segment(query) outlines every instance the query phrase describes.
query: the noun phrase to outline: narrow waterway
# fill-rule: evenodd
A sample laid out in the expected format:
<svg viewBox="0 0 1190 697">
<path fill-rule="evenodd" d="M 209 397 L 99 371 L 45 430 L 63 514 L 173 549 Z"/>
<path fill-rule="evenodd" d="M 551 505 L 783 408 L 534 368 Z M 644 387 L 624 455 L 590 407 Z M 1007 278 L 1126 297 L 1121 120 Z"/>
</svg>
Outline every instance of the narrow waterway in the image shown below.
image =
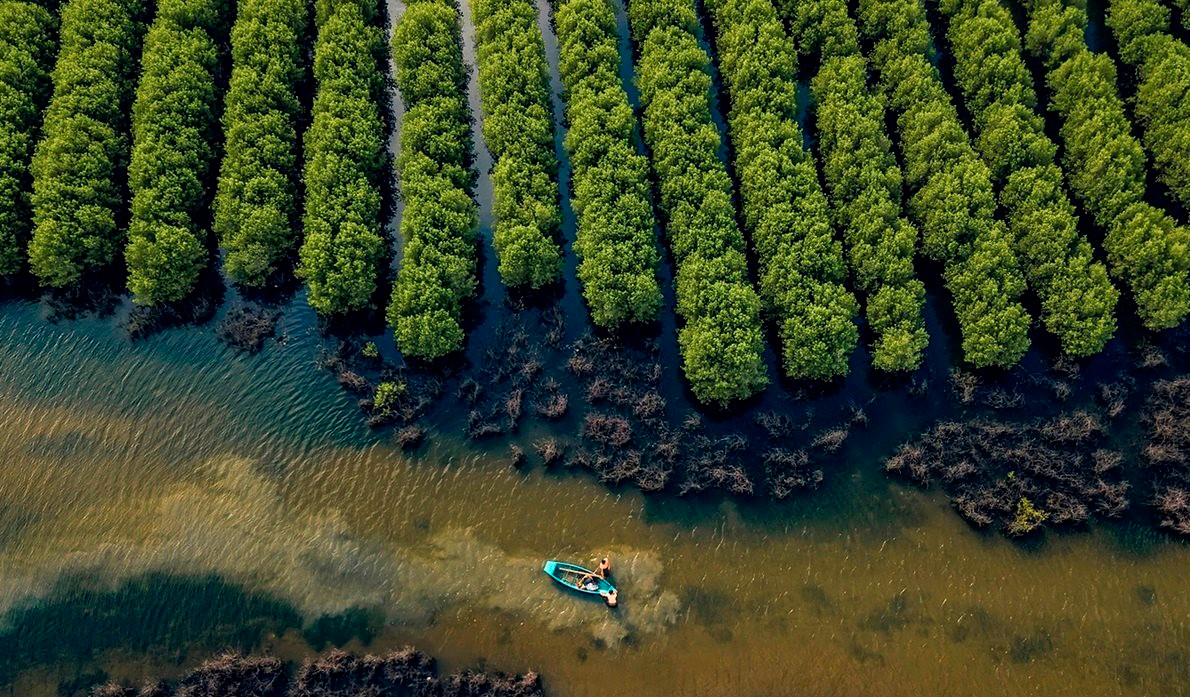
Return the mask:
<svg viewBox="0 0 1190 697">
<path fill-rule="evenodd" d="M 583 474 L 509 467 L 504 454 L 484 455 L 445 432 L 412 461 L 365 430 L 353 402 L 313 360 L 320 339 L 314 329 L 287 318 L 280 341 L 258 356 L 242 357 L 222 346 L 209 330 L 179 328 L 131 344 L 109 318 L 46 323 L 35 304 L 9 302 L 0 316 L 0 695 L 57 695 L 108 676 L 134 682 L 151 675 L 174 675 L 227 646 L 297 658 L 330 644 L 371 651 L 412 642 L 453 669 L 481 665 L 510 671 L 541 670 L 551 694 L 575 697 L 617 691 L 645 695 L 1157 695 L 1186 695 L 1190 640 L 1190 552 L 1135 523 L 1049 536 L 1033 547 L 971 530 L 940 497 L 889 481 L 873 458 L 858 456 L 836 462 L 823 491 L 781 504 L 648 496 L 629 490 L 610 491 Z M 624 600 L 616 612 L 565 594 L 539 571 L 546 558 L 586 560 L 610 551 Z"/>
</svg>

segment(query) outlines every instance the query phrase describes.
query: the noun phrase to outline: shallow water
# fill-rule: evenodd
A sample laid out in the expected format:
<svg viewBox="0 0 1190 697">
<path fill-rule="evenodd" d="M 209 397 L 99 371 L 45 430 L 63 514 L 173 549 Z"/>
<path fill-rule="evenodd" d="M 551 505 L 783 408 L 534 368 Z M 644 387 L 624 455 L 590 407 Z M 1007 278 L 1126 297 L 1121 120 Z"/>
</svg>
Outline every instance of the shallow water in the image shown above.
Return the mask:
<svg viewBox="0 0 1190 697">
<path fill-rule="evenodd" d="M 1190 552 L 1134 523 L 1050 536 L 1031 548 L 972 530 L 937 496 L 893 483 L 860 448 L 833 468 L 823 491 L 782 504 L 644 496 L 631 490 L 610 491 L 583 475 L 508 468 L 505 457 L 469 450 L 445 432 L 417 459 L 409 459 L 362 428 L 356 406 L 312 360 L 320 338 L 298 309 L 285 321 L 284 339 L 257 356 L 241 357 L 219 344 L 210 329 L 174 329 L 131 344 L 110 319 L 44 322 L 36 304 L 9 302 L 0 310 L 0 695 L 62 695 L 105 676 L 136 682 L 150 675 L 175 675 L 222 647 L 266 650 L 294 659 L 331 644 L 371 651 L 413 642 L 451 669 L 483 665 L 508 671 L 541 670 L 552 694 L 577 697 L 616 690 L 648 695 L 907 695 L 953 693 L 980 695 L 1186 695 L 1190 653 Z M 539 572 L 546 558 L 585 560 L 610 551 L 624 599 L 617 612 L 569 595 Z"/>
<path fill-rule="evenodd" d="M 897 484 L 880 472 L 881 459 L 935 421 L 978 410 L 957 405 L 945 384 L 957 349 L 944 296 L 932 290 L 926 316 L 931 337 L 925 366 L 910 383 L 875 376 L 860 350 L 847 380 L 819 389 L 776 382 L 741 414 L 705 414 L 709 433 L 746 432 L 757 445 L 744 456 L 754 475 L 762 441 L 750 416 L 761 410 L 778 410 L 803 424 L 786 447 L 807 449 L 817 429 L 835 427 L 860 407 L 872 422 L 834 455 L 813 455 L 827 476 L 822 488 L 781 503 L 700 497 L 644 496 L 630 488 L 607 489 L 579 471 L 509 468 L 507 445 L 576 432 L 583 387 L 559 367 L 565 352 L 545 350 L 545 373 L 560 380 L 575 407 L 553 425 L 525 419 L 516 434 L 472 446 L 462 441 L 465 413 L 450 385 L 429 421 L 431 442 L 410 458 L 388 444 L 389 431 L 368 429 L 355 402 L 316 361 L 333 343 L 300 296 L 285 302 L 277 339 L 256 356 L 239 355 L 217 340 L 214 321 L 130 340 L 122 325 L 129 307 L 119 303 L 111 316 L 59 320 L 47 301 L 0 300 L 0 696 L 80 695 L 94 682 L 178 675 L 226 647 L 298 659 L 332 645 L 375 652 L 412 642 L 452 670 L 483 665 L 504 671 L 540 670 L 551 695 L 577 697 L 614 692 L 642 695 L 1190 695 L 1190 549 L 1154 532 L 1143 516 L 1020 544 L 970 529 L 940 495 Z M 490 245 L 490 156 L 476 137 L 483 282 L 461 371 L 477 375 L 521 322 L 534 332 L 535 308 L 515 312 L 500 283 Z M 1033 350 L 1011 384 L 1027 402 L 1019 419 L 1089 404 L 1096 383 L 1133 370 L 1141 337 L 1124 316 L 1120 340 L 1082 367 L 1067 403 L 1054 402 L 1047 346 Z M 588 560 L 610 552 L 623 601 L 617 611 L 566 594 L 539 571 L 544 559 Z M 675 422 L 692 407 L 678 376 L 674 313 L 666 308 L 656 329 L 667 414 Z M 570 255 L 554 302 L 565 321 L 565 346 L 589 330 Z M 1145 386 L 1159 371 L 1137 379 L 1115 447 L 1135 450 L 1135 419 Z M 1164 372 L 1185 371 L 1185 340 L 1166 336 L 1161 347 L 1175 364 Z M 555 91 L 557 58 L 543 0 L 538 2 Z M 464 3 L 466 60 L 474 63 L 472 32 Z M 387 359 L 398 361 L 390 336 L 374 336 Z M 563 242 L 573 242 L 573 214 L 564 206 Z M 624 77 L 632 95 L 630 48 L 624 42 Z M 469 93 L 477 119 L 481 110 L 474 78 Z M 559 130 L 561 178 L 569 179 Z M 401 2 L 389 0 L 389 19 L 401 14 Z M 913 398 L 911 385 L 928 386 L 924 397 Z M 232 290 L 219 313 L 238 300 Z"/>
</svg>

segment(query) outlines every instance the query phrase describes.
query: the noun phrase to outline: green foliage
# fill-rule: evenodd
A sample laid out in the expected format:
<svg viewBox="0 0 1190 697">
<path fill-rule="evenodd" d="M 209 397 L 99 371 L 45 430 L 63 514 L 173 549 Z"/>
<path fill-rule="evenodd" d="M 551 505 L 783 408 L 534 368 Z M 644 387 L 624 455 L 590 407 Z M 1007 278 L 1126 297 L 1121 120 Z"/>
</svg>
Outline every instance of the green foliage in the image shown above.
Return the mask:
<svg viewBox="0 0 1190 697">
<path fill-rule="evenodd" d="M 1123 59 L 1137 68 L 1139 83 L 1136 94 L 1135 113 L 1141 127 L 1143 143 L 1152 157 L 1157 174 L 1186 208 L 1190 208 L 1190 46 L 1169 34 L 1169 12 L 1154 0 L 1113 0 L 1108 11 L 1107 24 L 1115 33 Z"/>
<path fill-rule="evenodd" d="M 380 383 L 376 388 L 373 395 L 373 404 L 374 408 L 387 414 L 397 402 L 407 392 L 407 384 L 403 381 L 386 381 Z"/>
<path fill-rule="evenodd" d="M 849 14 L 846 0 L 777 0 L 776 4 L 782 15 L 789 23 L 801 54 L 806 55 L 820 54 L 823 62 L 832 57 L 852 56 L 859 53 L 858 33 L 854 22 Z"/>
<path fill-rule="evenodd" d="M 493 239 L 500 273 L 506 285 L 538 288 L 558 280 L 561 272 L 561 250 L 556 240 L 560 217 L 548 73 L 541 34 L 536 23 L 536 6 L 529 0 L 473 0 L 471 6 L 476 28 L 478 76 L 484 112 L 483 134 L 495 161 L 491 174 L 495 220 Z"/>
<path fill-rule="evenodd" d="M 233 67 L 223 115 L 225 146 L 214 209 L 214 230 L 226 252 L 223 269 L 231 279 L 248 286 L 262 286 L 281 260 L 297 249 L 299 224 L 297 197 L 297 126 L 301 108 L 295 93 L 304 75 L 303 41 L 308 23 L 307 4 L 301 0 L 240 0 L 231 37 Z"/>
<path fill-rule="evenodd" d="M 0 276 L 14 274 L 22 268 L 31 229 L 31 174 L 30 170 L 34 144 L 40 124 L 40 115 L 50 88 L 50 70 L 53 58 L 56 18 L 44 8 L 25 2 L 6 0 L 0 3 Z"/>
<path fill-rule="evenodd" d="M 574 249 L 580 260 L 577 273 L 594 323 L 604 327 L 616 327 L 626 322 L 648 322 L 654 320 L 663 300 L 656 275 L 659 258 L 654 231 L 655 220 L 649 198 L 648 161 L 634 150 L 633 135 L 636 120 L 620 78 L 616 20 L 609 0 L 564 0 L 554 16 L 560 48 L 560 69 L 565 95 L 568 130 L 565 141 L 573 169 L 572 203 L 578 223 Z"/>
<path fill-rule="evenodd" d="M 363 357 L 374 360 L 380 358 L 380 352 L 378 346 L 375 342 L 369 341 L 364 344 L 361 350 Z"/>
<path fill-rule="evenodd" d="M 1015 517 L 1008 525 L 1008 533 L 1014 535 L 1022 535 L 1027 534 L 1035 530 L 1045 522 L 1049 516 L 1048 512 L 1036 507 L 1028 497 L 1021 497 L 1018 501 Z"/>
<path fill-rule="evenodd" d="M 180 300 L 191 291 L 207 261 L 206 230 L 202 227 L 217 137 L 215 72 L 218 60 L 216 47 L 210 35 L 220 18 L 218 3 L 192 0 L 171 0 L 159 3 L 157 15 L 145 39 L 140 81 L 132 116 L 133 147 L 129 168 L 129 187 L 132 197 L 127 253 L 128 285 L 136 302 L 147 305 Z"/>
<path fill-rule="evenodd" d="M 366 23 L 372 12 L 352 0 L 340 0 L 318 28 L 314 56 L 314 75 L 317 85 L 312 122 L 304 137 L 306 198 L 303 222 L 305 237 L 299 255 L 298 275 L 309 285 L 308 303 L 321 314 L 346 313 L 366 308 L 375 292 L 378 274 L 386 249 L 380 223 L 380 184 L 385 158 L 384 130 L 378 104 L 385 91 L 379 63 L 384 51 L 381 30 Z"/>
<path fill-rule="evenodd" d="M 42 134 L 33 158 L 33 232 L 29 247 L 30 267 L 44 285 L 59 287 L 76 283 L 83 271 L 109 265 L 123 242 L 124 202 L 122 190 L 128 159 L 127 112 L 134 92 L 135 58 L 143 29 L 136 19 L 141 7 L 133 0 L 71 0 L 62 7 L 60 49 L 53 73 L 53 97 L 44 115 Z"/>
<path fill-rule="evenodd" d="M 917 229 L 902 216 L 902 174 L 893 154 L 884 121 L 885 101 L 868 87 L 867 61 L 859 54 L 857 31 L 843 0 L 799 0 L 785 3 L 803 52 L 821 51 L 822 64 L 810 87 L 815 102 L 819 142 L 827 190 L 848 247 L 848 257 L 858 290 L 867 295 L 866 317 L 876 337 L 873 346 L 873 364 L 882 371 L 910 371 L 919 368 L 928 339 L 923 320 L 924 286 L 916 277 L 913 263 L 918 237 Z"/>
<path fill-rule="evenodd" d="M 977 366 L 1009 366 L 1017 364 L 1027 349 L 1030 318 L 1018 299 L 1026 288 L 1007 229 L 992 218 L 996 207 L 989 171 L 975 153 L 935 69 L 928 58 L 932 52 L 924 8 L 920 0 L 861 0 L 859 11 L 861 31 L 876 42 L 873 55 L 881 84 L 897 117 L 899 141 L 904 162 L 906 180 L 913 192 L 908 208 L 921 229 L 925 254 L 945 264 L 944 279 L 953 299 L 966 360 Z"/>
<path fill-rule="evenodd" d="M 1041 56 L 1048 68 L 1047 82 L 1052 94 L 1050 108 L 1060 116 L 1060 132 L 1065 148 L 1063 163 L 1072 190 L 1107 232 L 1103 242 L 1111 272 L 1131 289 L 1141 319 L 1150 330 L 1174 327 L 1190 310 L 1190 231 L 1145 201 L 1145 156 L 1133 135 L 1116 87 L 1116 70 L 1109 56 L 1089 52 L 1082 40 L 1087 17 L 1079 7 L 1063 6 L 1060 0 L 1035 0 L 1031 3 L 1026 46 Z"/>
<path fill-rule="evenodd" d="M 781 340 L 784 369 L 789 377 L 801 379 L 828 379 L 848 373 L 848 360 L 859 338 L 853 319 L 858 310 L 854 296 L 841 284 L 846 274 L 841 245 L 833 237 L 826 198 L 820 188 L 812 158 L 803 148 L 803 137 L 796 120 L 796 52 L 770 0 L 715 0 L 707 4 L 715 26 L 720 68 L 730 101 L 729 122 L 745 228 L 750 235 L 759 261 L 761 299 L 767 312 L 775 318 Z"/>
<path fill-rule="evenodd" d="M 947 34 L 954 52 L 956 80 L 975 119 L 978 149 L 984 161 L 1004 187 L 1000 197 L 1028 282 L 1041 300 L 1043 324 L 1060 339 L 1064 352 L 1081 357 L 1100 352 L 1115 330 L 1114 308 L 1119 297 L 1102 263 L 1094 260 L 1090 244 L 1078 234 L 1075 213 L 1063 187 L 1061 172 L 1054 163 L 1057 147 L 1044 132 L 1044 123 L 1034 109 L 1038 103 L 1030 75 L 1021 55 L 1020 39 L 1010 13 L 997 0 L 947 1 L 940 7 L 951 16 Z"/>
<path fill-rule="evenodd" d="M 461 319 L 463 301 L 474 293 L 477 216 L 476 207 L 469 194 L 474 177 L 469 167 L 472 156 L 465 69 L 462 63 L 459 17 L 451 0 L 420 0 L 410 5 L 396 26 L 391 45 L 397 82 L 406 105 L 398 165 L 405 204 L 400 230 L 405 242 L 404 254 L 388 311 L 388 321 L 394 327 L 396 343 L 405 355 L 433 359 L 460 349 L 464 338 Z"/>
<path fill-rule="evenodd" d="M 675 285 L 677 311 L 685 323 L 678 332 L 684 372 L 697 399 L 703 402 L 725 403 L 752 395 L 768 383 L 762 356 L 761 302 L 749 282 L 744 239 L 736 223 L 731 198 L 731 181 L 718 154 L 721 139 L 710 114 L 710 60 L 696 38 L 698 22 L 693 3 L 686 0 L 630 0 L 628 8 L 633 36 L 639 48 L 637 79 L 644 111 L 643 132 L 651 153 L 672 254 L 677 266 Z M 780 328 L 783 334 L 792 334 L 797 328 Z"/>
</svg>

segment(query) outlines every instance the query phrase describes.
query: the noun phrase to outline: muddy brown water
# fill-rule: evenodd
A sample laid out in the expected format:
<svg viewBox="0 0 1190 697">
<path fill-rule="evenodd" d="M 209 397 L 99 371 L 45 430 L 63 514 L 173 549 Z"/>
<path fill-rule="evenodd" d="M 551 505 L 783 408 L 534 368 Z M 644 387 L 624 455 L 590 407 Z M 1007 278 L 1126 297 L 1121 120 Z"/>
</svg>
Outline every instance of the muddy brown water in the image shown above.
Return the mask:
<svg viewBox="0 0 1190 697">
<path fill-rule="evenodd" d="M 372 652 L 413 642 L 452 670 L 480 665 L 508 671 L 542 670 L 551 694 L 576 697 L 617 691 L 643 695 L 1185 695 L 1190 627 L 1190 550 L 1133 523 L 1047 537 L 1037 549 L 973 531 L 937 496 L 892 482 L 872 463 L 839 461 L 825 490 L 779 505 L 644 496 L 630 489 L 610 491 L 584 475 L 509 468 L 504 454 L 486 455 L 443 433 L 413 459 L 368 435 L 352 402 L 310 359 L 319 334 L 286 318 L 281 341 L 256 357 L 238 357 L 202 329 L 174 330 L 131 344 L 107 318 L 46 323 L 33 304 L 7 304 L 0 320 L 0 695 L 56 695 L 107 677 L 136 682 L 150 675 L 176 675 L 221 648 L 264 651 L 296 659 L 331 644 Z M 539 571 L 545 558 L 589 560 L 610 551 L 623 600 L 617 612 L 565 593 Z"/>
<path fill-rule="evenodd" d="M 583 388 L 550 364 L 575 406 L 560 423 L 523 422 L 517 435 L 469 445 L 451 385 L 428 422 L 430 445 L 409 456 L 389 445 L 389 432 L 368 430 L 353 397 L 314 363 L 334 341 L 298 296 L 282 302 L 278 335 L 259 355 L 239 355 L 216 340 L 214 321 L 128 339 L 125 301 L 109 315 L 59 319 L 54 303 L 5 295 L 0 302 L 0 696 L 80 695 L 95 682 L 177 676 L 222 649 L 265 652 L 296 660 L 333 646 L 377 652 L 411 643 L 439 658 L 445 672 L 479 666 L 506 671 L 540 670 L 552 695 L 980 695 L 1190 695 L 1190 548 L 1157 532 L 1143 515 L 1021 544 L 968 527 L 939 493 L 904 486 L 881 473 L 880 460 L 935 421 L 964 412 L 945 386 L 957 349 L 943 296 L 932 290 L 927 316 L 932 340 L 925 368 L 909 383 L 874 376 L 861 349 L 848 380 L 817 392 L 777 382 L 739 414 L 705 414 L 711 433 L 757 432 L 750 415 L 772 409 L 808 425 L 787 446 L 796 450 L 861 406 L 871 422 L 834 455 L 815 455 L 826 476 L 823 488 L 779 504 L 709 495 L 685 499 L 604 486 L 582 472 L 509 467 L 507 443 L 575 433 Z M 1068 404 L 1053 404 L 1044 344 L 1021 367 L 1022 418 L 1091 403 L 1096 383 L 1134 368 L 1136 348 L 1148 341 L 1124 320 L 1119 341 L 1083 368 Z M 588 561 L 610 552 L 622 600 L 618 611 L 567 594 L 539 571 L 546 558 Z M 508 333 L 509 308 L 485 242 L 482 288 L 464 361 L 475 371 Z M 692 408 L 678 375 L 673 311 L 664 311 L 657 332 L 668 416 L 676 421 Z M 565 318 L 566 344 L 588 331 L 570 255 L 556 302 Z M 1133 461 L 1138 410 L 1147 377 L 1138 377 L 1118 447 Z M 489 156 L 477 140 L 482 239 L 490 240 Z M 1165 373 L 1186 372 L 1185 340 L 1167 336 L 1159 346 L 1174 364 Z M 538 3 L 556 90 L 556 52 L 543 0 Z M 397 360 L 391 338 L 379 328 L 374 338 L 387 358 Z M 564 209 L 563 241 L 573 242 L 573 216 Z M 471 29 L 465 20 L 467 60 L 473 63 Z M 230 288 L 218 316 L 239 299 Z M 910 397 L 911 386 L 928 386 L 923 397 Z M 624 78 L 632 80 L 625 42 Z"/>
</svg>

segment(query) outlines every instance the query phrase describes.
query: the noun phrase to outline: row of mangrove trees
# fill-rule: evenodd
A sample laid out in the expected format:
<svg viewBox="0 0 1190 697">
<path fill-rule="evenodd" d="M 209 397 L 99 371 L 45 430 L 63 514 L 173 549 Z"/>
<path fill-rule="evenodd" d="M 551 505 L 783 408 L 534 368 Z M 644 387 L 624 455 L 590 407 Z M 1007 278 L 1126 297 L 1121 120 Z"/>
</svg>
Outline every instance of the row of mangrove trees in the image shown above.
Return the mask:
<svg viewBox="0 0 1190 697">
<path fill-rule="evenodd" d="M 914 268 L 917 249 L 940 265 L 970 364 L 1011 367 L 1028 350 L 1031 319 L 1021 300 L 1027 284 L 1039 301 L 1041 322 L 1070 356 L 1094 355 L 1114 336 L 1120 280 L 1149 329 L 1172 328 L 1190 312 L 1190 233 L 1148 192 L 1146 152 L 1158 178 L 1181 206 L 1190 201 L 1187 134 L 1190 54 L 1160 0 L 1111 0 L 1107 20 L 1136 84 L 1134 137 L 1112 58 L 1086 47 L 1086 10 L 1078 0 L 1021 0 L 1028 29 L 1023 43 L 1012 14 L 999 0 L 940 0 L 939 8 L 969 131 L 942 80 L 923 0 L 860 0 L 854 20 L 844 0 L 706 0 L 704 23 L 694 0 L 628 0 L 643 141 L 621 70 L 618 24 L 610 0 L 555 0 L 552 19 L 558 38 L 580 283 L 596 326 L 654 322 L 662 303 L 654 202 L 673 261 L 682 368 L 697 399 L 716 404 L 747 398 L 766 385 L 763 320 L 771 320 L 785 376 L 821 380 L 846 374 L 859 333 L 855 319 L 862 299 L 877 368 L 893 372 L 916 370 L 929 340 L 923 322 L 925 287 Z M 434 360 L 464 345 L 464 302 L 476 292 L 478 221 L 470 108 L 459 5 L 453 0 L 408 0 L 386 51 L 377 3 L 363 0 L 263 0 L 172 0 L 71 0 L 61 6 L 3 0 L 0 27 L 0 275 L 28 268 L 46 287 L 74 286 L 124 253 L 129 287 L 142 305 L 178 301 L 192 292 L 218 240 L 228 277 L 248 287 L 270 284 L 295 256 L 311 305 L 324 316 L 362 311 L 378 304 L 390 254 L 382 222 L 387 167 L 384 62 L 391 56 L 404 113 L 396 171 L 403 208 L 397 272 L 386 314 L 404 355 Z M 558 162 L 545 46 L 532 0 L 472 0 L 483 136 L 493 155 L 493 243 L 505 285 L 541 288 L 560 279 Z M 798 48 L 811 64 L 810 96 L 825 189 L 799 123 Z M 1025 51 L 1040 57 L 1061 143 L 1047 133 Z M 1104 232 L 1105 266 L 1083 234 L 1067 187 Z M 722 78 L 728 145 L 712 117 L 716 67 Z M 308 127 L 301 96 L 314 89 Z"/>
</svg>

